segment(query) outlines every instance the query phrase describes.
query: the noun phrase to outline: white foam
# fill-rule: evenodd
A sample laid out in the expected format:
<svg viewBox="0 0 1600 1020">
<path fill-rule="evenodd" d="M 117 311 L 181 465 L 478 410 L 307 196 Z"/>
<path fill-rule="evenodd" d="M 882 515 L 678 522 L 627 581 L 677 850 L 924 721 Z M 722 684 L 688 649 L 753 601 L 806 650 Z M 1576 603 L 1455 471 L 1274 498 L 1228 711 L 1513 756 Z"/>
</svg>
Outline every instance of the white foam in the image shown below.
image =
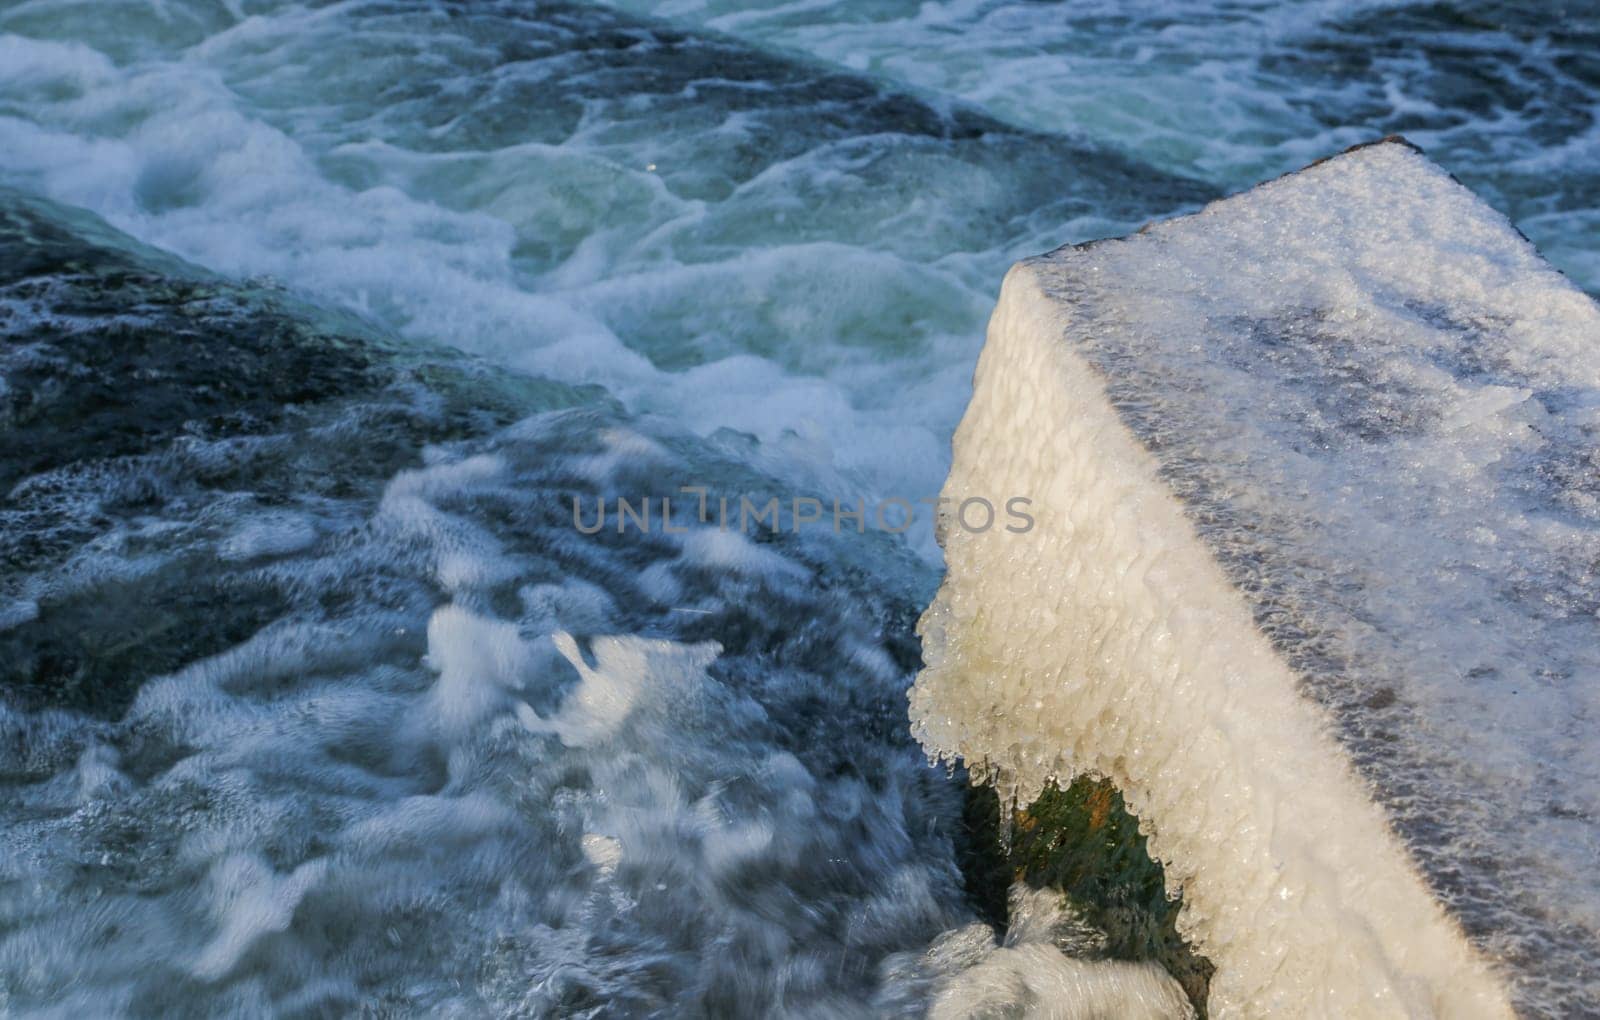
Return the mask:
<svg viewBox="0 0 1600 1020">
<path fill-rule="evenodd" d="M 671 691 L 692 682 L 721 651 L 715 643 L 685 648 L 669 642 L 613 637 L 596 638 L 590 647 L 596 663 L 590 667 L 570 634 L 558 633 L 553 638 L 556 649 L 579 674 L 579 685 L 566 696 L 558 714 L 548 722 L 539 719 L 528 710 L 520 713 L 525 725 L 538 732 L 555 732 L 567 747 L 590 747 L 615 735 L 647 689 L 656 697 L 669 696 Z"/>
<path fill-rule="evenodd" d="M 739 532 L 719 528 L 696 529 L 683 539 L 684 557 L 685 561 L 709 570 L 725 570 L 749 575 L 778 574 L 798 578 L 808 577 L 810 573 L 804 566 L 764 548 Z"/>
<path fill-rule="evenodd" d="M 39 611 L 38 602 L 32 599 L 11 600 L 0 606 L 0 631 L 16 627 L 37 619 Z"/>
<path fill-rule="evenodd" d="M 912 694 L 914 729 L 931 753 L 960 760 L 1025 803 L 1046 783 L 1089 772 L 1122 788 L 1186 903 L 1181 924 L 1218 968 L 1210 989 L 1214 1012 L 1309 1015 L 1503 1015 L 1507 998 L 1418 872 L 1419 860 L 1494 956 L 1514 961 L 1518 1000 L 1559 1011 L 1571 971 L 1586 965 L 1581 931 L 1598 932 L 1592 859 L 1596 769 L 1592 732 L 1572 723 L 1595 713 L 1595 590 L 1581 567 L 1600 546 L 1586 458 L 1600 406 L 1600 309 L 1544 264 L 1504 220 L 1405 145 L 1367 147 L 1136 236 L 1034 259 L 1012 270 L 993 318 L 945 494 L 1032 492 L 1038 526 L 1026 535 L 950 531 L 945 585 L 921 622 L 926 666 Z M 1577 814 L 1553 824 L 1546 803 Z"/>
<path fill-rule="evenodd" d="M 223 560 L 246 561 L 261 558 L 280 556 L 305 550 L 315 542 L 318 534 L 315 520 L 307 515 L 297 514 L 265 515 L 248 520 L 230 535 L 219 545 L 218 554 Z"/>
<path fill-rule="evenodd" d="M 85 802 L 100 798 L 112 798 L 126 793 L 131 784 L 129 778 L 118 769 L 119 759 L 114 750 L 99 744 L 90 744 L 79 756 L 77 764 L 77 776 L 80 799 Z"/>
<path fill-rule="evenodd" d="M 428 623 L 428 664 L 440 675 L 432 694 L 431 721 L 447 739 L 458 740 L 477 729 L 487 717 L 512 707 L 511 694 L 525 685 L 535 660 L 514 623 L 482 617 L 453 604 L 437 609 Z"/>
<path fill-rule="evenodd" d="M 292 921 L 297 905 L 325 874 L 328 862 L 319 859 L 302 864 L 287 875 L 278 875 L 258 856 L 234 855 L 216 862 L 209 877 L 215 888 L 213 906 L 220 928 L 193 964 L 193 972 L 204 981 L 223 978 L 252 948 L 270 935 L 284 931 Z"/>
</svg>

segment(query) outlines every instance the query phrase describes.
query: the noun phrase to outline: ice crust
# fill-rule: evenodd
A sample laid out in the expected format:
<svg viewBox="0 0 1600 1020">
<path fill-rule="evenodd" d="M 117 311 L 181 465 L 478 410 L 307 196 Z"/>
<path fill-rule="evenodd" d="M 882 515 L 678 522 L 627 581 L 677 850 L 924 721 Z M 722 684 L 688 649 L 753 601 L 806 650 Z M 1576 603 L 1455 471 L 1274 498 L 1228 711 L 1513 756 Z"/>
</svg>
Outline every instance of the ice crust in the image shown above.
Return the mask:
<svg viewBox="0 0 1600 1020">
<path fill-rule="evenodd" d="M 926 666 L 911 693 L 913 729 L 931 755 L 959 760 L 1024 804 L 1048 782 L 1090 772 L 1117 782 L 1185 899 L 1184 929 L 1217 966 L 1209 999 L 1212 1016 L 1496 1016 L 1510 1011 L 1566 1016 L 1600 1009 L 1600 881 L 1597 877 L 1600 759 L 1593 726 L 1600 697 L 1600 462 L 1600 308 L 1545 263 L 1512 226 L 1409 145 L 1396 141 L 1360 148 L 1128 238 L 1067 248 L 1018 264 L 1004 281 L 943 495 L 1029 495 L 1038 524 L 1027 534 L 946 529 L 947 579 L 921 622 Z"/>
</svg>

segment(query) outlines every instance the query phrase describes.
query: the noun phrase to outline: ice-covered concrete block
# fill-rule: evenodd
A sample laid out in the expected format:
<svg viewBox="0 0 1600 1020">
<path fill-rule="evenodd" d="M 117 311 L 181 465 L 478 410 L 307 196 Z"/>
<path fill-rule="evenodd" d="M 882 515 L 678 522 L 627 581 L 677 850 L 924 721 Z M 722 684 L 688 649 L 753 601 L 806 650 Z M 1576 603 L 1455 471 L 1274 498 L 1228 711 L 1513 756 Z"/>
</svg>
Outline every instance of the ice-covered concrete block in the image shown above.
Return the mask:
<svg viewBox="0 0 1600 1020">
<path fill-rule="evenodd" d="M 1184 928 L 1218 967 L 1210 992 L 1213 1016 L 1500 1016 L 1509 1008 L 1568 1016 L 1600 1010 L 1600 447 L 1600 308 L 1539 258 L 1511 224 L 1403 141 L 1365 146 L 1131 237 L 1066 248 L 1019 264 L 1006 279 L 956 442 L 947 498 L 1032 499 L 1033 529 L 945 527 L 947 579 L 922 621 L 926 666 L 911 695 L 914 729 L 926 747 L 1026 803 L 1049 781 L 1094 772 L 1119 784 L 1186 899 Z"/>
</svg>

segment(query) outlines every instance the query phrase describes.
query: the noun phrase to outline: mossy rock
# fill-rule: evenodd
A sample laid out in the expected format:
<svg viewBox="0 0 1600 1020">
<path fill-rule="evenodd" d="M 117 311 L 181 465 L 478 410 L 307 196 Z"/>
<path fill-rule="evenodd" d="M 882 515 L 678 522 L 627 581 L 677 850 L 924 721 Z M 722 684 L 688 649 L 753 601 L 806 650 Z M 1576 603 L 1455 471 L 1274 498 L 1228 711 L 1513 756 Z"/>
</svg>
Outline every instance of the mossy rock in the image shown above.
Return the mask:
<svg viewBox="0 0 1600 1020">
<path fill-rule="evenodd" d="M 1004 924 L 1008 889 L 1013 882 L 1059 891 L 1089 924 L 1106 936 L 1104 955 L 1113 959 L 1152 960 L 1163 966 L 1181 985 L 1201 1018 L 1205 1017 L 1205 1001 L 1214 966 L 1194 951 L 1176 930 L 1182 899 L 1168 896 L 1161 864 L 1151 857 L 1136 817 L 1129 813 L 1120 792 L 1107 780 L 1081 776 L 1064 790 L 1051 785 L 1030 807 L 1014 812 L 1007 830 L 1001 830 L 1001 802 L 992 786 L 969 787 L 965 810 L 967 845 L 963 862 L 969 895 L 990 923 Z"/>
</svg>

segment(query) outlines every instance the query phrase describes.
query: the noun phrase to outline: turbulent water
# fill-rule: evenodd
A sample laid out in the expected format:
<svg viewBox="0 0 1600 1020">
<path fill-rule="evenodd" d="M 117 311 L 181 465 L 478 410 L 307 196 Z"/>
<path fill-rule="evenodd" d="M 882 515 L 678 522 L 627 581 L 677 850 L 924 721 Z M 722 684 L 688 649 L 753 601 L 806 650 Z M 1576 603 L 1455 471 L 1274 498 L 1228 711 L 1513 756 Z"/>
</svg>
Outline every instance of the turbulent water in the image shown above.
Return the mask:
<svg viewBox="0 0 1600 1020">
<path fill-rule="evenodd" d="M 904 693 L 919 658 L 910 627 L 937 577 L 928 514 L 1000 275 L 1016 257 L 1140 225 L 1373 135 L 1401 129 L 1507 214 L 1582 286 L 1600 289 L 1600 69 L 1595 16 L 1496 5 L 836 3 L 611 7 L 533 3 L 30 0 L 0 5 L 0 456 L 0 1008 L 15 1014 L 332 1013 L 962 1015 L 991 1005 L 1083 1016 L 1174 1015 L 1187 1007 L 1154 965 L 1098 960 L 1054 904 L 1019 900 L 1008 934 L 989 929 L 962 889 L 959 790 L 909 740 Z M 868 504 L 869 526 L 796 525 L 791 502 L 778 533 L 716 527 L 717 502 L 799 497 Z M 655 500 L 650 534 L 574 526 L 606 499 Z M 920 514 L 903 536 L 869 517 L 887 499 Z"/>
</svg>

